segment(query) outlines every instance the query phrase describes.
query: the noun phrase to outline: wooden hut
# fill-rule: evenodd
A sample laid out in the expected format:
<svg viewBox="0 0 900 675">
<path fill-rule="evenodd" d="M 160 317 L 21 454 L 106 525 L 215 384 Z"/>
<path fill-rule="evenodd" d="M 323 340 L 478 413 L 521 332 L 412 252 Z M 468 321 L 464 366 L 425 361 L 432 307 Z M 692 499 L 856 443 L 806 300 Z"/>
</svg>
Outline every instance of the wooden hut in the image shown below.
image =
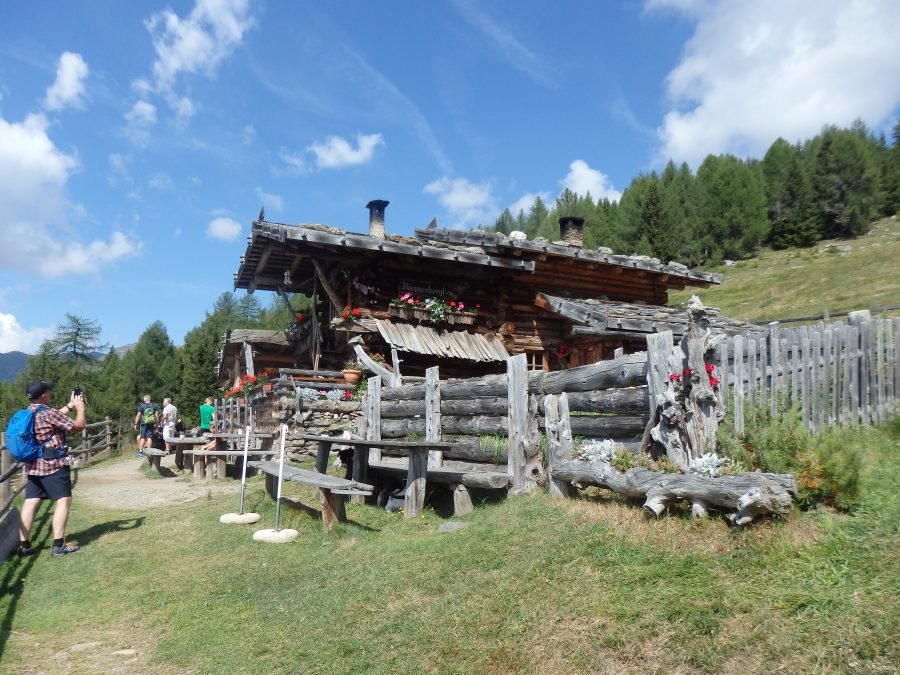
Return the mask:
<svg viewBox="0 0 900 675">
<path fill-rule="evenodd" d="M 407 236 L 385 234 L 384 217 L 386 200 L 369 202 L 369 231 L 363 235 L 319 224 L 292 225 L 267 221 L 263 212 L 252 224 L 251 236 L 234 278 L 235 288 L 274 291 L 289 302 L 290 294 L 299 292 L 312 298 L 313 310 L 298 316 L 288 335 L 295 367 L 339 370 L 351 354 L 351 340 L 364 343 L 367 352 L 388 355 L 395 350 L 402 360 L 403 375 L 422 375 L 427 367 L 439 364 L 443 376 L 466 376 L 505 371 L 507 355 L 526 353 L 530 369 L 555 370 L 611 357 L 617 348 L 626 353 L 644 349 L 646 334 L 666 330 L 682 333 L 687 321 L 687 311 L 666 307 L 669 290 L 721 284 L 721 276 L 646 257 L 616 255 L 607 249 L 589 250 L 582 247 L 583 218 L 560 217 L 560 240 L 552 242 L 490 232 L 437 229 L 434 223 Z M 719 329 L 738 330 L 748 325 L 720 320 Z"/>
</svg>

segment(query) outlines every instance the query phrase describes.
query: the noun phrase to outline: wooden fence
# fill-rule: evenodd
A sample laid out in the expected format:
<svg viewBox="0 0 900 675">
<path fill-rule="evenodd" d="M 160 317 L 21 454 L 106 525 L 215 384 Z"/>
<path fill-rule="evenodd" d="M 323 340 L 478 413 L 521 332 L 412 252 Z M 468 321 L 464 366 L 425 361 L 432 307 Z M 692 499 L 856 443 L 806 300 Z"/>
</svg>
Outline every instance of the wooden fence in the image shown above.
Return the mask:
<svg viewBox="0 0 900 675">
<path fill-rule="evenodd" d="M 900 330 L 900 319 L 872 318 L 868 311 L 850 312 L 848 321 L 786 329 L 773 321 L 767 337 L 736 336 L 718 346 L 714 360 L 721 378 L 719 394 L 723 401 L 732 400 L 736 431 L 743 432 L 746 417 L 759 409 L 767 409 L 774 416 L 792 406 L 798 406 L 804 424 L 814 432 L 833 425 L 882 423 L 896 414 L 897 394 L 900 389 L 900 361 L 896 336 Z"/>
<path fill-rule="evenodd" d="M 117 450 L 126 432 L 122 422 L 107 417 L 103 420 L 87 424 L 81 434 L 68 436 L 70 441 L 77 437 L 80 441 L 77 447 L 70 447 L 68 455 L 72 457 L 72 467 L 76 469 L 86 467 L 93 458 L 107 456 L 114 450 Z M 14 461 L 6 446 L 5 433 L 0 433 L 0 517 L 6 512 L 14 500 L 25 487 L 25 481 L 21 472 L 23 465 Z"/>
<path fill-rule="evenodd" d="M 610 438 L 632 445 L 638 444 L 648 419 L 647 406 L 648 397 L 645 374 L 646 354 L 641 353 L 557 372 L 528 371 L 524 354 L 509 358 L 507 375 L 492 375 L 475 378 L 440 380 L 437 367 L 428 370 L 426 381 L 383 389 L 379 377 L 370 378 L 368 392 L 363 403 L 363 415 L 356 434 L 368 439 L 414 438 L 453 442 L 453 448 L 430 458 L 430 467 L 438 466 L 444 460 L 506 465 L 514 488 L 527 486 L 542 461 L 538 438 L 545 425 L 544 396 L 568 392 L 572 433 L 578 436 Z"/>
</svg>

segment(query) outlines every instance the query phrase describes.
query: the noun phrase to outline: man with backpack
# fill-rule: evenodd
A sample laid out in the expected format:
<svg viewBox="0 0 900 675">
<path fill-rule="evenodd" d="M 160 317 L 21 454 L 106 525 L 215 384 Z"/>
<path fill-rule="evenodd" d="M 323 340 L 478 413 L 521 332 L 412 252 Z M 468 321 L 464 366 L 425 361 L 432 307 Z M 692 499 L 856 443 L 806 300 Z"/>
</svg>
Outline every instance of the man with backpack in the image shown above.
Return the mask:
<svg viewBox="0 0 900 675">
<path fill-rule="evenodd" d="M 41 446 L 40 456 L 24 463 L 24 473 L 26 477 L 25 497 L 20 518 L 18 556 L 23 557 L 37 551 L 31 545 L 29 538 L 36 511 L 42 499 L 52 499 L 55 503 L 52 519 L 53 541 L 50 556 L 59 557 L 78 551 L 79 546 L 65 542 L 64 538 L 71 501 L 72 487 L 66 441 L 66 432 L 78 432 L 85 428 L 85 405 L 83 396 L 73 394 L 68 403 L 59 409 L 49 407 L 53 383 L 37 381 L 27 384 L 26 395 L 31 402 L 27 409 L 33 413 L 34 440 Z M 77 413 L 74 420 L 67 415 L 73 410 Z"/>
<path fill-rule="evenodd" d="M 134 426 L 138 431 L 138 447 L 137 456 L 141 457 L 145 457 L 145 450 L 150 449 L 152 445 L 153 433 L 158 420 L 158 408 L 152 401 L 151 395 L 148 394 L 143 397 L 143 402 L 138 406 L 136 415 L 134 421 Z"/>
</svg>

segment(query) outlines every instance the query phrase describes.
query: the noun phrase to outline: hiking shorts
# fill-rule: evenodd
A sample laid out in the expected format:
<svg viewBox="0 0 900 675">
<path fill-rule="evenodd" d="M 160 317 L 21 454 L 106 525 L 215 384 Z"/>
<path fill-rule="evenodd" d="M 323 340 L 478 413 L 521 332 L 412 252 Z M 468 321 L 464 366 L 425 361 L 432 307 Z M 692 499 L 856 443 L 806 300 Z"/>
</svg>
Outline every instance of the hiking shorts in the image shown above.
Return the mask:
<svg viewBox="0 0 900 675">
<path fill-rule="evenodd" d="M 142 423 L 139 428 L 139 438 L 148 439 L 153 438 L 154 424 L 146 424 L 146 425 Z"/>
<path fill-rule="evenodd" d="M 41 476 L 28 475 L 25 491 L 25 499 L 49 499 L 54 501 L 66 497 L 72 497 L 72 486 L 69 467 L 64 467 L 49 475 Z"/>
<path fill-rule="evenodd" d="M 177 437 L 176 429 L 175 425 L 170 425 L 172 426 L 167 426 L 163 427 L 163 438 L 165 441 L 169 441 Z"/>
</svg>

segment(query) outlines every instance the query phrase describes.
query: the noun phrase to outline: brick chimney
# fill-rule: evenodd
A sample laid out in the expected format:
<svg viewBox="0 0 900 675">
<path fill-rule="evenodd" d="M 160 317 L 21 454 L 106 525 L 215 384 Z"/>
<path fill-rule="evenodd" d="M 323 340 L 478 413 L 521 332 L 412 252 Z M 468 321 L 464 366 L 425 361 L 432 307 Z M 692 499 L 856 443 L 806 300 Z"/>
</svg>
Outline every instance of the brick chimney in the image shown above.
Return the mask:
<svg viewBox="0 0 900 675">
<path fill-rule="evenodd" d="M 369 235 L 378 238 L 385 238 L 384 214 L 385 209 L 388 205 L 390 201 L 382 200 L 372 200 L 365 206 L 370 210 L 369 221 Z"/>
<path fill-rule="evenodd" d="M 579 247 L 583 247 L 583 232 L 584 218 L 573 216 L 564 216 L 559 218 L 561 238 L 566 244 Z"/>
</svg>

